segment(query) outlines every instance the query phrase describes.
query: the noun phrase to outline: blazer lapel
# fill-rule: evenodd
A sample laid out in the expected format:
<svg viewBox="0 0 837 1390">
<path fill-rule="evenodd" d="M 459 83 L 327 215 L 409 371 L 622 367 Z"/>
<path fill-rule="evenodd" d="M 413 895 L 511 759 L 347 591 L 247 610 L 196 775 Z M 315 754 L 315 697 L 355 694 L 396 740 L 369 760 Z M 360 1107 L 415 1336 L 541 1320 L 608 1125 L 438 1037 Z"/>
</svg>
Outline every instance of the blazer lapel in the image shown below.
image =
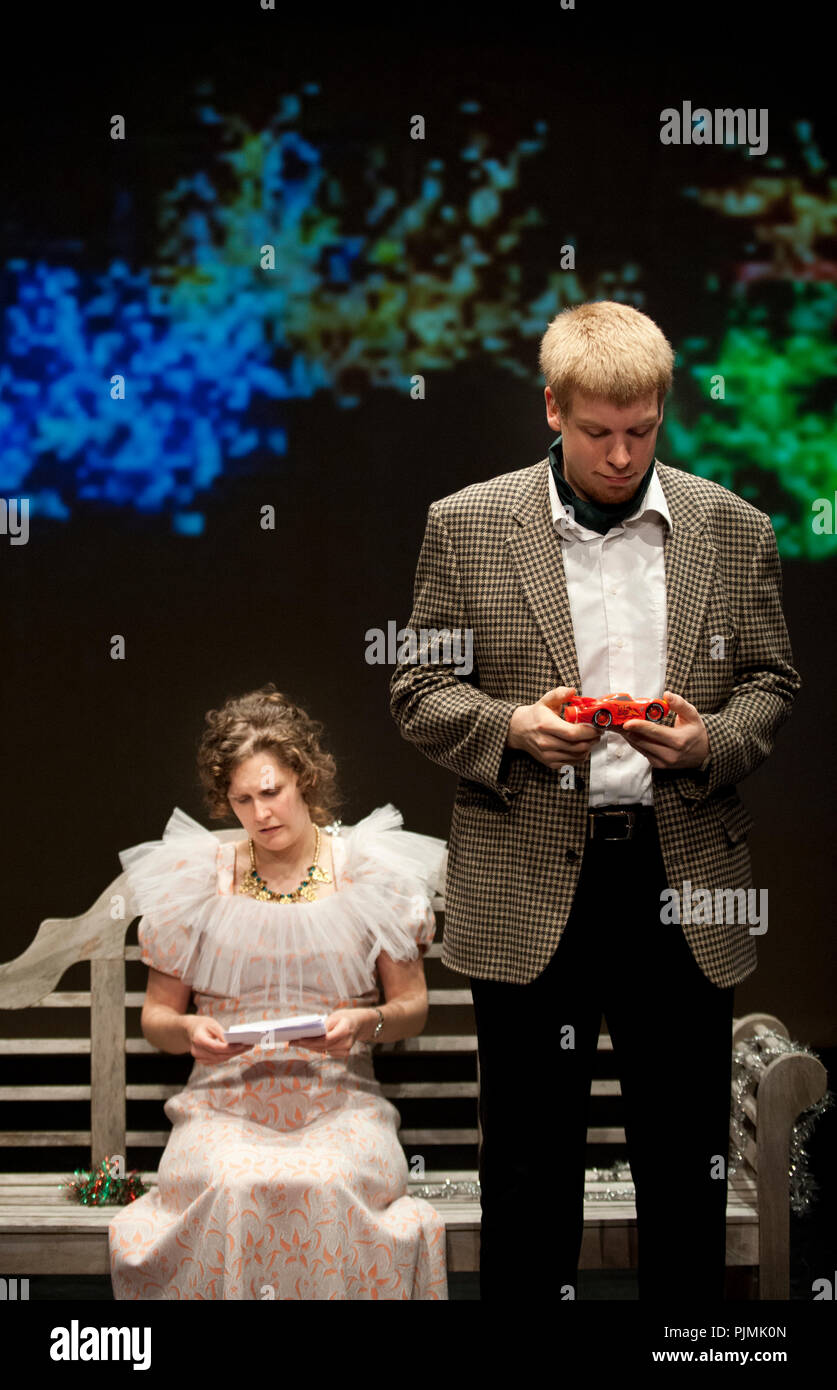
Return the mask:
<svg viewBox="0 0 837 1390">
<path fill-rule="evenodd" d="M 542 460 L 525 481 L 513 513 L 517 526 L 505 543 L 527 600 L 557 672 L 556 683 L 580 689 L 580 678 L 560 540 L 553 527 L 549 500 L 548 477 L 549 460 Z M 705 517 L 688 485 L 688 475 L 654 461 L 673 523 L 664 544 L 666 587 L 667 639 L 665 688 L 682 694 L 692 664 L 714 578 L 717 557 L 715 548 L 705 535 Z"/>
<path fill-rule="evenodd" d="M 547 458 L 536 466 L 526 481 L 520 498 L 513 512 L 517 525 L 507 542 L 510 559 L 518 574 L 524 593 L 556 668 L 556 684 L 578 689 L 580 684 L 576 651 L 564 569 L 561 542 L 553 527 L 549 501 L 548 474 L 549 462 Z"/>
<path fill-rule="evenodd" d="M 655 466 L 671 515 L 672 525 L 664 544 L 664 561 L 666 578 L 667 650 L 665 688 L 681 695 L 686 685 L 703 625 L 705 611 L 714 580 L 717 557 L 716 547 L 705 536 L 706 519 L 689 486 L 689 475 L 655 461 Z"/>
</svg>

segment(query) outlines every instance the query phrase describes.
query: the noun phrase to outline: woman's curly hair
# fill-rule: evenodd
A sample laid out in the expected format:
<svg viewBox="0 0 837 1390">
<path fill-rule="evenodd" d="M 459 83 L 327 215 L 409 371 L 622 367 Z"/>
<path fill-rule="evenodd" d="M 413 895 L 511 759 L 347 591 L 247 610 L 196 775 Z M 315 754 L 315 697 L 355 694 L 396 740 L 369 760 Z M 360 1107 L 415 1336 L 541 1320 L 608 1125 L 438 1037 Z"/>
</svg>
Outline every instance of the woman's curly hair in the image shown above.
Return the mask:
<svg viewBox="0 0 837 1390">
<path fill-rule="evenodd" d="M 236 766 L 254 754 L 265 751 L 272 753 L 280 764 L 297 774 L 299 792 L 307 803 L 312 822 L 321 825 L 328 824 L 340 800 L 336 784 L 336 766 L 333 758 L 321 745 L 323 726 L 279 692 L 273 682 L 239 697 L 229 697 L 220 709 L 209 710 L 205 716 L 206 727 L 199 745 L 197 758 L 199 778 L 204 791 L 204 801 L 213 820 L 235 820 L 228 798 L 228 789 Z"/>
</svg>

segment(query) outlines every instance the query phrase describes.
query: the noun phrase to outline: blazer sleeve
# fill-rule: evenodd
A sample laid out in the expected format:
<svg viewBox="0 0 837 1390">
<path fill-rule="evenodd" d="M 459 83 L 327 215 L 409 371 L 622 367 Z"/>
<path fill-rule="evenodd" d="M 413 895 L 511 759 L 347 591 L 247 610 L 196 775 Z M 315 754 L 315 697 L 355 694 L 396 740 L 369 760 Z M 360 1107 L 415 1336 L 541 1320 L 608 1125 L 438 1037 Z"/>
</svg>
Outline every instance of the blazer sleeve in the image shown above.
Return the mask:
<svg viewBox="0 0 837 1390">
<path fill-rule="evenodd" d="M 507 802 L 510 795 L 505 779 L 510 763 L 506 743 L 509 721 L 517 705 L 490 697 L 479 689 L 477 664 L 467 676 L 458 674 L 452 664 L 422 661 L 421 630 L 453 633 L 470 631 L 469 619 L 454 547 L 439 510 L 438 502 L 430 506 L 415 579 L 413 607 L 409 626 L 417 636 L 417 660 L 399 660 L 391 680 L 391 712 L 404 738 L 418 747 L 431 760 L 462 777 L 483 783 Z"/>
<path fill-rule="evenodd" d="M 733 690 L 724 708 L 716 712 L 701 714 L 708 734 L 709 754 L 700 771 L 678 778 L 678 787 L 685 800 L 703 802 L 720 787 L 737 784 L 756 769 L 772 752 L 777 731 L 790 716 L 793 700 L 803 682 L 792 664 L 792 654 L 782 606 L 782 575 L 775 534 L 769 518 L 765 517 L 761 537 L 752 558 L 741 601 L 741 627 L 734 660 Z"/>
</svg>

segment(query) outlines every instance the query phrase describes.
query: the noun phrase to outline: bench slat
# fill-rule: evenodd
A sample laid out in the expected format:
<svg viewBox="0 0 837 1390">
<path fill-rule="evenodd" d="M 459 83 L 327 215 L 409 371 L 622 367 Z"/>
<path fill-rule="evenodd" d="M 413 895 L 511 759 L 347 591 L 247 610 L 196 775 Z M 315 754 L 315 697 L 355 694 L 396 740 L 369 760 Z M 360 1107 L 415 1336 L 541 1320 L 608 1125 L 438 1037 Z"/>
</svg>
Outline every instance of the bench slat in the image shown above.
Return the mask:
<svg viewBox="0 0 837 1390">
<path fill-rule="evenodd" d="M 0 1086 L 0 1101 L 12 1101 L 91 1100 L 91 1085 L 64 1085 L 56 1084 L 28 1086 L 22 1085 Z"/>
<path fill-rule="evenodd" d="M 71 1131 L 0 1131 L 0 1147 L 17 1147 L 90 1146 L 92 1132 L 88 1129 Z"/>
<path fill-rule="evenodd" d="M 52 991 L 29 1008 L 89 1008 L 91 1004 L 91 991 Z M 428 989 L 428 1003 L 432 1006 L 472 1006 L 472 997 L 470 989 L 450 988 Z M 126 991 L 124 996 L 126 1008 L 141 1008 L 145 1000 L 145 991 Z"/>
<path fill-rule="evenodd" d="M 42 1200 L 17 1203 L 4 1200 L 0 1208 L 0 1224 L 5 1232 L 58 1230 L 66 1232 L 87 1230 L 106 1227 L 119 1208 L 114 1206 L 85 1207 L 74 1203 L 58 1192 Z M 633 1225 L 637 1219 L 634 1199 L 603 1201 L 592 1195 L 598 1188 L 593 1186 L 585 1188 L 585 1222 L 604 1224 L 630 1221 Z M 480 1222 L 481 1210 L 478 1200 L 441 1199 L 426 1199 L 445 1217 L 446 1223 Z M 753 1207 L 734 1198 L 727 1206 L 727 1218 L 731 1224 L 744 1226 L 757 1224 L 757 1213 Z"/>
<path fill-rule="evenodd" d="M 90 1038 L 41 1038 L 0 1038 L 0 1055 L 14 1056 L 30 1054 L 42 1055 L 65 1054 L 88 1055 L 91 1051 Z M 447 1052 L 476 1052 L 476 1034 L 463 1034 L 445 1035 L 439 1034 L 404 1039 L 394 1043 L 377 1044 L 379 1049 L 388 1054 L 393 1053 L 426 1051 Z M 128 1037 L 125 1044 L 125 1052 L 130 1055 L 152 1055 L 167 1059 L 171 1055 L 160 1051 L 142 1037 Z"/>
<path fill-rule="evenodd" d="M 66 1172 L 42 1172 L 36 1173 L 4 1172 L 0 1173 L 0 1203 L 2 1203 L 6 1187 L 53 1188 L 69 1176 Z M 440 1170 L 426 1170 L 426 1176 L 420 1180 L 424 1183 L 443 1183 L 446 1179 L 454 1182 L 477 1181 L 478 1176 L 476 1170 Z M 156 1170 L 140 1170 L 140 1175 L 145 1183 L 152 1186 L 157 1184 L 158 1175 Z"/>
<path fill-rule="evenodd" d="M 53 1183 L 44 1183 L 40 1180 L 36 1183 L 3 1184 L 0 1188 L 0 1214 L 13 1205 L 17 1212 L 23 1207 L 35 1214 L 48 1208 L 73 1211 L 77 1204 L 69 1200 L 61 1186 L 69 1176 L 56 1174 Z M 742 1216 L 756 1211 L 755 1193 L 730 1183 L 728 1195 L 728 1210 Z M 586 1178 L 585 1184 L 586 1199 L 591 1201 L 614 1185 L 634 1189 L 630 1179 L 618 1179 L 616 1183 Z M 479 1206 L 479 1198 L 430 1199 L 446 1210 L 456 1206 Z M 425 1177 L 408 1181 L 408 1192 L 413 1194 L 424 1185 L 433 1185 L 442 1182 L 441 1177 L 428 1172 Z M 457 1175 L 451 1180 L 477 1182 L 478 1174 L 465 1172 Z M 142 1174 L 144 1182 L 151 1188 L 158 1186 L 156 1175 Z M 632 1205 L 632 1197 L 607 1203 L 614 1207 Z M 81 1207 L 77 1209 L 82 1213 L 103 1209 Z M 111 1206 L 103 1210 L 116 1210 Z"/>
<path fill-rule="evenodd" d="M 414 1082 L 383 1084 L 381 1090 L 387 1098 L 419 1099 L 424 1098 L 435 1099 L 476 1098 L 478 1094 L 478 1085 L 476 1081 L 452 1082 Z M 30 1102 L 63 1101 L 89 1101 L 91 1097 L 91 1085 L 69 1085 L 0 1086 L 0 1101 Z M 125 1091 L 127 1100 L 164 1100 L 182 1093 L 183 1085 L 155 1083 L 127 1085 Z"/>
<path fill-rule="evenodd" d="M 88 1146 L 91 1141 L 91 1130 L 69 1131 L 0 1131 L 0 1147 L 15 1147 Z M 403 1129 L 398 1132 L 401 1145 L 477 1145 L 479 1141 L 478 1128 L 437 1128 Z M 129 1151 L 133 1148 L 164 1148 L 170 1137 L 170 1131 L 147 1131 L 127 1130 L 126 1145 Z M 625 1144 L 625 1131 L 623 1127 L 600 1127 L 587 1129 L 587 1143 L 603 1145 Z"/>
</svg>

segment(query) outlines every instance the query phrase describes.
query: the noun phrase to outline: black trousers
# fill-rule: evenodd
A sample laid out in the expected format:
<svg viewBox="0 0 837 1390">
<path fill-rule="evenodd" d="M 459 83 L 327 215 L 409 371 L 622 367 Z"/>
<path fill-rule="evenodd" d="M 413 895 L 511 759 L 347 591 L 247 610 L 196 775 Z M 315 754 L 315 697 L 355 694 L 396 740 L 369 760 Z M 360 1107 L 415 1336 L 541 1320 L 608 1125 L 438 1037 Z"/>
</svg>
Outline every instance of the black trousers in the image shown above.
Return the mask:
<svg viewBox="0 0 837 1390">
<path fill-rule="evenodd" d="M 542 974 L 525 986 L 471 977 L 480 1059 L 480 1119 L 483 1138 L 479 1162 L 482 1214 L 480 1275 L 481 1299 L 547 1297 L 558 1302 L 562 1284 L 576 1287 L 582 1234 L 589 1096 L 602 1014 L 606 1020 L 623 1098 L 627 1153 L 636 1190 L 639 1297 L 679 1302 L 723 1299 L 734 987 L 719 988 L 707 978 L 693 958 L 681 926 L 659 921 L 666 878 L 653 816 L 646 831 L 633 840 L 587 840 L 575 901 L 558 947 Z M 574 1047 L 561 1046 L 569 1035 L 567 1025 L 574 1031 Z"/>
</svg>

